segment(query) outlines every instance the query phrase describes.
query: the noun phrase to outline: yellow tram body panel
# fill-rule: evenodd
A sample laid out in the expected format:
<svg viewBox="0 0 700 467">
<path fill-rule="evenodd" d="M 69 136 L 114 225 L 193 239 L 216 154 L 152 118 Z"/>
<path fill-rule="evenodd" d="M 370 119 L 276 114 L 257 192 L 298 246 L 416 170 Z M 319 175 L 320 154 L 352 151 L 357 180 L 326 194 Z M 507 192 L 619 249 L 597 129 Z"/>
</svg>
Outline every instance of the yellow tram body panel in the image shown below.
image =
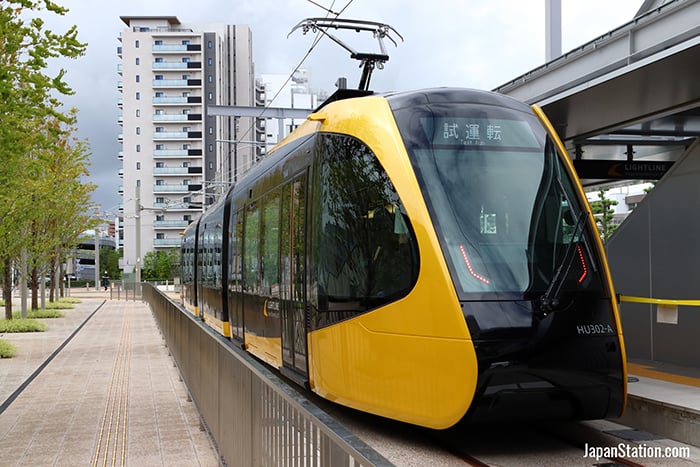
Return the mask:
<svg viewBox="0 0 700 467">
<path fill-rule="evenodd" d="M 245 346 L 246 350 L 275 368 L 280 368 L 282 364 L 281 337 L 265 337 L 259 336 L 245 331 L 244 336 Z"/>
<path fill-rule="evenodd" d="M 400 196 L 414 229 L 420 253 L 420 271 L 414 289 L 402 299 L 351 319 L 311 332 L 308 337 L 310 385 L 314 391 L 331 400 L 379 415 L 439 429 L 449 427 L 463 417 L 473 398 L 477 379 L 477 360 L 467 326 L 421 192 L 388 103 L 382 97 L 360 98 L 351 106 L 336 107 L 331 104 L 324 108 L 320 130 L 351 135 L 361 140 L 371 148 L 385 169 Z"/>
<path fill-rule="evenodd" d="M 196 317 L 199 317 L 199 311 L 198 307 L 189 303 L 185 303 L 184 306 L 185 309 L 189 312 Z"/>
<path fill-rule="evenodd" d="M 416 335 L 391 333 L 372 328 L 381 328 L 382 321 L 399 319 L 403 321 L 424 322 L 432 311 L 440 309 L 440 300 L 431 300 L 423 306 L 411 305 L 391 306 L 342 323 L 309 333 L 309 345 L 312 351 L 309 361 L 310 383 L 315 392 L 330 400 L 378 415 L 436 429 L 451 427 L 464 416 L 472 400 L 477 380 L 477 365 L 472 343 L 467 339 L 445 338 L 420 335 L 420 328 Z"/>
<path fill-rule="evenodd" d="M 212 314 L 208 312 L 203 312 L 202 317 L 203 321 L 207 323 L 207 324 L 225 337 L 229 338 L 231 337 L 230 322 L 228 321 L 223 321 Z"/>
</svg>

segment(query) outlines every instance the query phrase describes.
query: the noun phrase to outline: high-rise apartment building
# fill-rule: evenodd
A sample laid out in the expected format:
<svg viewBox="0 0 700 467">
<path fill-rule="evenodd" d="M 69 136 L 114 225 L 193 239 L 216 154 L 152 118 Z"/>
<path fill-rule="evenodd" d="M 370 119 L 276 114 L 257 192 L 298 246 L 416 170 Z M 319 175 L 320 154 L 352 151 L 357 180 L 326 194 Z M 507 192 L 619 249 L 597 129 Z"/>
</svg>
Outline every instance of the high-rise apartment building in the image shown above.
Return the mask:
<svg viewBox="0 0 700 467">
<path fill-rule="evenodd" d="M 258 80 L 259 85 L 264 89 L 264 105 L 272 107 L 290 109 L 308 109 L 309 113 L 327 98 L 329 94 L 324 90 L 312 89 L 310 71 L 306 69 L 299 69 L 291 75 L 285 74 L 262 74 Z M 267 121 L 265 125 L 265 140 L 269 147 L 282 140 L 306 119 L 285 118 L 277 121 Z"/>
<path fill-rule="evenodd" d="M 126 26 L 119 38 L 121 44 L 118 48 L 121 98 L 119 102 L 122 150 L 119 154 L 123 167 L 119 174 L 123 177 L 120 236 L 124 249 L 124 271 L 128 273 L 141 266 L 142 257 L 149 251 L 180 246 L 181 231 L 221 194 L 225 192 L 240 167 L 249 167 L 256 158 L 256 145 L 242 145 L 238 141 L 264 139 L 263 128 L 256 128 L 252 118 L 208 116 L 207 107 L 213 105 L 256 106 L 256 93 L 252 56 L 252 37 L 249 27 L 242 25 L 181 23 L 176 17 L 124 16 L 122 20 Z"/>
</svg>

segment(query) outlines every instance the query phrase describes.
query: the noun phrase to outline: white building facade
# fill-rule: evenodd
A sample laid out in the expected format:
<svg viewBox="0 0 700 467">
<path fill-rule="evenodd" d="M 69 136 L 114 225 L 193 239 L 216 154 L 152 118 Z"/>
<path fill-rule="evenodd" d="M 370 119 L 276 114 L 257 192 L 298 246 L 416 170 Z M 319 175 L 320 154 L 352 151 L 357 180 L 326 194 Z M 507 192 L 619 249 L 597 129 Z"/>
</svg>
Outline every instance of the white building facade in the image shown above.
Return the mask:
<svg viewBox="0 0 700 467">
<path fill-rule="evenodd" d="M 122 162 L 120 193 L 122 197 L 120 233 L 124 250 L 123 269 L 127 274 L 140 268 L 143 256 L 150 251 L 179 247 L 182 230 L 229 188 L 236 167 L 250 166 L 256 155 L 253 147 L 238 147 L 235 140 L 257 138 L 253 119 L 208 116 L 208 105 L 256 106 L 256 94 L 252 56 L 252 35 L 248 26 L 207 23 L 197 24 L 183 24 L 175 17 L 120 17 L 126 26 L 119 38 L 121 44 L 118 48 L 121 98 L 119 102 L 122 149 L 118 156 Z"/>
<path fill-rule="evenodd" d="M 262 74 L 259 80 L 264 90 L 264 104 L 270 107 L 296 109 L 307 109 L 311 111 L 315 109 L 328 97 L 326 92 L 311 89 L 310 71 L 304 69 L 299 69 L 291 77 L 287 74 Z M 302 123 L 304 119 L 287 118 L 280 122 L 269 118 L 265 125 L 265 139 L 270 147 L 280 141 Z"/>
<path fill-rule="evenodd" d="M 622 223 L 629 214 L 636 208 L 637 204 L 643 200 L 649 190 L 655 186 L 651 183 L 644 182 L 642 183 L 637 183 L 606 187 L 602 187 L 605 199 L 612 201 L 617 203 L 609 207 L 613 210 L 613 223 L 618 224 Z M 587 192 L 587 197 L 589 202 L 600 201 L 599 190 Z"/>
</svg>

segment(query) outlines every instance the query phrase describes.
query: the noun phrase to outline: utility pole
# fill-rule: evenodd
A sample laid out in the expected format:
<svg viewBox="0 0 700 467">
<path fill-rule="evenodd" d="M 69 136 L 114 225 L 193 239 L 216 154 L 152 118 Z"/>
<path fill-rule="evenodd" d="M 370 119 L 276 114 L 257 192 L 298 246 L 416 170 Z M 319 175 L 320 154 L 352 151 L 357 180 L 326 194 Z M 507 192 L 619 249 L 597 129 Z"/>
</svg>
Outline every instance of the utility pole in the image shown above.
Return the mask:
<svg viewBox="0 0 700 467">
<path fill-rule="evenodd" d="M 141 279 L 141 214 L 142 208 L 140 198 L 140 185 L 138 180 L 135 189 L 135 243 L 136 262 L 135 271 L 135 283 L 140 285 Z"/>
<path fill-rule="evenodd" d="M 548 62 L 562 55 L 562 13 L 561 0 L 545 0 L 545 60 Z"/>
<path fill-rule="evenodd" d="M 99 229 L 96 225 L 95 230 L 95 235 L 94 239 L 95 243 L 95 269 L 94 274 L 95 284 L 95 290 L 98 290 L 99 285 L 100 281 L 100 248 L 99 233 Z M 95 219 L 99 219 L 99 209 L 96 207 L 94 210 Z"/>
</svg>

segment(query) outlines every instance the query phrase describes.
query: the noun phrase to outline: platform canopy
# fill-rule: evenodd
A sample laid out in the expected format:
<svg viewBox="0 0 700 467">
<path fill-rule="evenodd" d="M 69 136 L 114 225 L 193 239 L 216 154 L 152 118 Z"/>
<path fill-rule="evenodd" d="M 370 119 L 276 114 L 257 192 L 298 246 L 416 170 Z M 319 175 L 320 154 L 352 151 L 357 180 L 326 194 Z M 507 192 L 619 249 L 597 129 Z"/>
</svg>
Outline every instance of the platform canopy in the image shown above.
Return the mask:
<svg viewBox="0 0 700 467">
<path fill-rule="evenodd" d="M 603 184 L 611 180 L 634 179 L 652 180 L 661 178 L 671 166 L 700 134 L 700 82 L 697 65 L 700 61 L 700 2 L 689 0 L 673 0 L 662 5 L 647 0 L 633 20 L 495 89 L 523 101 L 541 106 L 565 141 L 585 185 Z"/>
</svg>

